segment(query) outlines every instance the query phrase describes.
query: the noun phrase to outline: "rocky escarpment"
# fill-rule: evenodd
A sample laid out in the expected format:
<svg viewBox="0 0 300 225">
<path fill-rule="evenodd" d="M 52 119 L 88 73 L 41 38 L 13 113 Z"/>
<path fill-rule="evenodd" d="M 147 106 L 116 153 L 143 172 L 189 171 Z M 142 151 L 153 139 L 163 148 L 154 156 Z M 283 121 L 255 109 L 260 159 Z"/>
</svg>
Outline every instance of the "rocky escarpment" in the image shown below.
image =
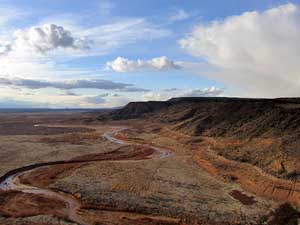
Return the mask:
<svg viewBox="0 0 300 225">
<path fill-rule="evenodd" d="M 292 180 L 300 180 L 300 167 L 297 162 L 300 160 L 300 99 L 296 98 L 264 99 L 219 98 L 175 98 L 165 102 L 146 102 L 130 103 L 122 109 L 113 112 L 101 118 L 117 120 L 132 118 L 137 118 L 149 121 L 162 123 L 167 125 L 176 131 L 193 136 L 202 136 L 215 138 L 219 140 L 213 149 L 227 158 L 256 165 L 268 172 L 279 177 Z"/>
<path fill-rule="evenodd" d="M 280 136 L 284 134 L 293 134 L 300 132 L 300 99 L 251 99 L 229 98 L 176 98 L 163 102 L 158 101 L 144 102 L 134 102 L 130 103 L 121 109 L 112 112 L 99 119 L 111 119 L 116 120 L 138 118 L 146 118 L 153 121 L 166 123 L 174 125 L 174 128 L 190 135 L 221 136 L 227 137 L 232 136 L 256 137 L 254 136 L 271 136 L 275 135 Z"/>
</svg>

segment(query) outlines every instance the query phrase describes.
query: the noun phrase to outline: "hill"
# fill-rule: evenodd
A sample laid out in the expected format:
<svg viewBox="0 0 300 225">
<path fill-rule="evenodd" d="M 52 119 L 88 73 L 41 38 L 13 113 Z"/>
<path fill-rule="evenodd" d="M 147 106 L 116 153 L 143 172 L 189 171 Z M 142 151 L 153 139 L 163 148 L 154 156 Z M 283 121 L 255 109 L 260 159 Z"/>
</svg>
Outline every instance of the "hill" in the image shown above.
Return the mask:
<svg viewBox="0 0 300 225">
<path fill-rule="evenodd" d="M 100 117 L 98 119 L 111 119 L 115 120 L 143 118 L 148 120 L 165 123 L 173 124 L 175 129 L 179 130 L 184 133 L 192 135 L 219 136 L 243 136 L 247 137 L 251 136 L 264 136 L 289 134 L 293 134 L 300 131 L 300 99 L 295 98 L 265 99 L 222 98 L 174 98 L 167 101 L 132 102 L 120 109 Z"/>
<path fill-rule="evenodd" d="M 278 177 L 296 180 L 300 179 L 300 167 L 297 162 L 300 158 L 300 142 L 299 138 L 300 130 L 300 98 L 258 99 L 228 98 L 174 98 L 164 102 L 134 102 L 130 103 L 123 108 L 112 112 L 98 118 L 101 120 L 106 120 L 139 119 L 150 122 L 160 123 L 164 124 L 174 130 L 195 137 L 206 137 L 217 138 L 219 144 L 213 148 L 221 155 L 234 160 L 251 163 Z"/>
</svg>

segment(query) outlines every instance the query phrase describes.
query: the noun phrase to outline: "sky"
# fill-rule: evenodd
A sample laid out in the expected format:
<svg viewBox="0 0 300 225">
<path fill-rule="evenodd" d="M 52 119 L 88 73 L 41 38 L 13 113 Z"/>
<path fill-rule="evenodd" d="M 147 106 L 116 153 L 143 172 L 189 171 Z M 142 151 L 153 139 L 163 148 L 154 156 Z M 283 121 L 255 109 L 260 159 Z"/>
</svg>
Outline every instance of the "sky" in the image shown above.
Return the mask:
<svg viewBox="0 0 300 225">
<path fill-rule="evenodd" d="M 270 98 L 277 97 L 300 97 L 300 0 L 289 1 L 277 0 L 229 0 L 225 1 L 209 0 L 151 0 L 91 0 L 87 1 L 77 0 L 0 0 L 0 108 L 104 108 L 121 106 L 133 101 L 167 100 L 173 97 L 210 97 L 215 96 L 256 97 Z"/>
</svg>

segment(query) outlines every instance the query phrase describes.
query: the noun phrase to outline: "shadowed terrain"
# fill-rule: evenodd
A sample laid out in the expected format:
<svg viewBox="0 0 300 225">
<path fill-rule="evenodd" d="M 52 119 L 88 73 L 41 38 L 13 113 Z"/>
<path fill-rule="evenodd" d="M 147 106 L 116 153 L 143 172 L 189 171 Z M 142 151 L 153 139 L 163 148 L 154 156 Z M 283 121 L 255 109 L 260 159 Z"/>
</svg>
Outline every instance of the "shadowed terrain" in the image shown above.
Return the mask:
<svg viewBox="0 0 300 225">
<path fill-rule="evenodd" d="M 248 162 L 261 168 L 274 175 L 285 179 L 294 180 L 298 179 L 300 168 L 297 162 L 300 156 L 299 152 L 300 112 L 300 99 L 293 98 L 283 99 L 249 99 L 227 98 L 177 98 L 164 102 L 159 102 L 131 103 L 122 109 L 98 119 L 103 119 L 107 118 L 115 120 L 133 118 L 141 118 L 153 122 L 157 122 L 172 126 L 172 130 L 195 137 L 208 137 L 217 138 L 218 142 L 213 146 L 215 151 L 227 158 L 243 162 Z"/>
</svg>

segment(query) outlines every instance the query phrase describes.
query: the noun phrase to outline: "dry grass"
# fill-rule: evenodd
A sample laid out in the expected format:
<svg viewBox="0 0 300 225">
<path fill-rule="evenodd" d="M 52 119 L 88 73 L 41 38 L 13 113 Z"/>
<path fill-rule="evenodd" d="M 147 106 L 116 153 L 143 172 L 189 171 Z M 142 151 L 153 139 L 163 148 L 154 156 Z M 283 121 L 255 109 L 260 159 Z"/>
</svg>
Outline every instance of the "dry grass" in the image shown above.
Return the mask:
<svg viewBox="0 0 300 225">
<path fill-rule="evenodd" d="M 49 144 L 53 144 L 66 143 L 79 145 L 82 144 L 89 144 L 94 143 L 100 140 L 102 140 L 102 138 L 100 134 L 96 132 L 90 132 L 88 133 L 74 133 L 59 135 L 44 137 L 40 138 L 39 141 L 40 142 Z"/>
</svg>

